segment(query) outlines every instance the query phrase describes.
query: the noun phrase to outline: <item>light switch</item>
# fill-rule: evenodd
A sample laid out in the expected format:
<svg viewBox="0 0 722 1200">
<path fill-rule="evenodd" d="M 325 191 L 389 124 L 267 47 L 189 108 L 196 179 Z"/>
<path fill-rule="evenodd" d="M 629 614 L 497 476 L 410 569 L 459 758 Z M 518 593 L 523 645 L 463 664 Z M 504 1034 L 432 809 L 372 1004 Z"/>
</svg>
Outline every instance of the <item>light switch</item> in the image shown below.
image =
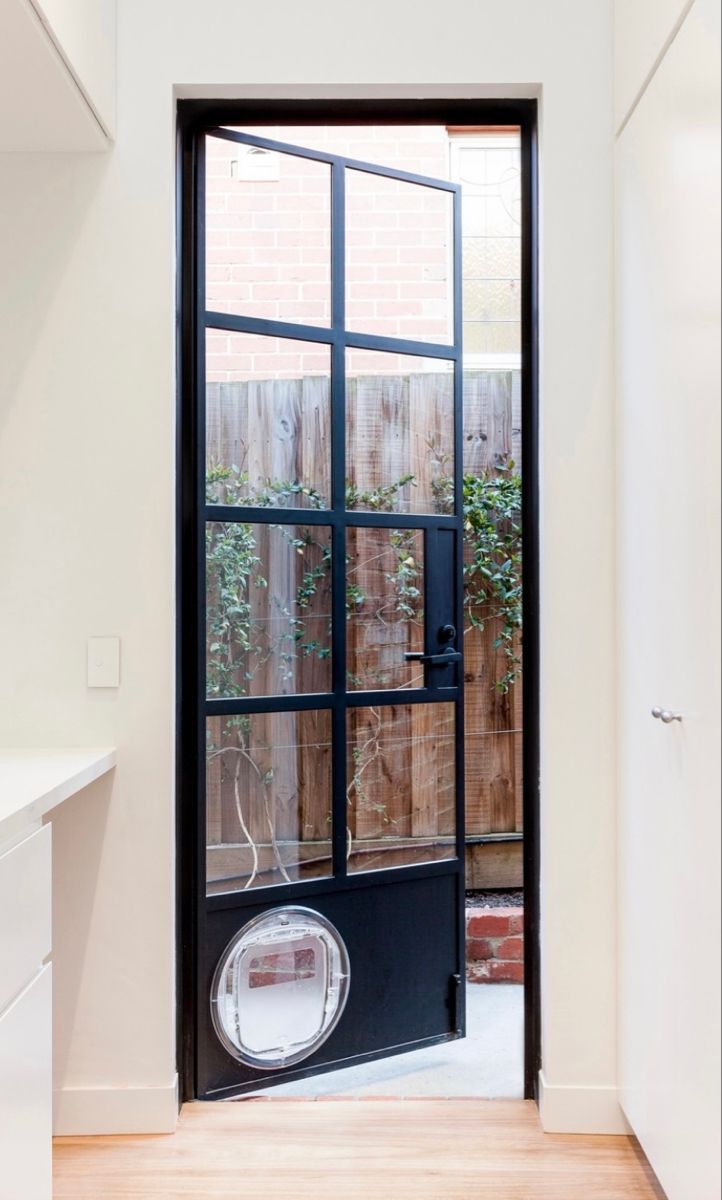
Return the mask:
<svg viewBox="0 0 722 1200">
<path fill-rule="evenodd" d="M 89 687 L 102 688 L 111 688 L 118 687 L 120 682 L 120 639 L 116 637 L 90 637 L 87 643 L 87 683 Z"/>
</svg>

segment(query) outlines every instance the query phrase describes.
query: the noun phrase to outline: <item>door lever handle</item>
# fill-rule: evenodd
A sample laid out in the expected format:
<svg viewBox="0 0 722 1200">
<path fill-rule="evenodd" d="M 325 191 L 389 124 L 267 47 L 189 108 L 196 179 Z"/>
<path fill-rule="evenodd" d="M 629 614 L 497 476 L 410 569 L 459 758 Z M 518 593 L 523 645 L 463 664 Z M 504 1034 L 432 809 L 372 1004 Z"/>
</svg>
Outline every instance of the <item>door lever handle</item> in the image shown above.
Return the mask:
<svg viewBox="0 0 722 1200">
<path fill-rule="evenodd" d="M 449 649 L 443 652 L 432 654 L 427 654 L 420 652 L 406 652 L 403 658 L 407 661 L 416 661 L 433 665 L 446 666 L 462 661 L 462 656 L 460 652 Z"/>
</svg>

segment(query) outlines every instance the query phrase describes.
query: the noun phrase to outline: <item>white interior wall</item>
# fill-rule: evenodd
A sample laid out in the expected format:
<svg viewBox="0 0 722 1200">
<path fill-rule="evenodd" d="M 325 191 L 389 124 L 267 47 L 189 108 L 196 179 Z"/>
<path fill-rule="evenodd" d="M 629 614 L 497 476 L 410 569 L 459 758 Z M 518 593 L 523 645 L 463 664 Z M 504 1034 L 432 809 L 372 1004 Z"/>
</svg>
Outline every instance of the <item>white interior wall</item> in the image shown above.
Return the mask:
<svg viewBox="0 0 722 1200">
<path fill-rule="evenodd" d="M 174 1057 L 173 884 L 174 825 L 173 728 L 174 596 L 174 87 L 187 95 L 539 95 L 541 100 L 542 434 L 542 807 L 543 1117 L 549 1128 L 612 1130 L 621 1127 L 615 1092 L 613 462 L 611 318 L 612 132 L 611 18 L 609 0 L 450 3 L 423 11 L 409 0 L 370 0 L 353 18 L 329 0 L 298 7 L 287 0 L 251 8 L 231 0 L 123 0 L 119 6 L 118 113 L 116 144 L 107 156 L 5 156 L 0 166 L 4 218 L 0 225 L 2 409 L 0 431 L 2 738 L 8 744 L 117 744 L 120 762 L 110 792 L 98 788 L 69 809 L 56 828 L 61 858 L 56 939 L 59 1128 L 77 1131 L 168 1128 L 172 1122 Z M 95 633 L 122 637 L 122 682 L 117 692 L 86 690 L 85 639 Z"/>
</svg>

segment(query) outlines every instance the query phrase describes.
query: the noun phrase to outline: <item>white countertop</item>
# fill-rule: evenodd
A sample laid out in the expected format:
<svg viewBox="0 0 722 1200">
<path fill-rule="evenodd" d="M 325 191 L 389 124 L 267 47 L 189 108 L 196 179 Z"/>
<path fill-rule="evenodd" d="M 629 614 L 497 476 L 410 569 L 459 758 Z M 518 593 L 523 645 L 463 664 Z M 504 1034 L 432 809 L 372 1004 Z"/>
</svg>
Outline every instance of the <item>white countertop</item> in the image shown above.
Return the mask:
<svg viewBox="0 0 722 1200">
<path fill-rule="evenodd" d="M 116 752 L 114 748 L 90 748 L 54 749 L 34 748 L 20 749 L 0 747 L 0 843 L 17 836 L 24 827 L 40 820 L 53 808 L 112 769 L 116 763 Z"/>
</svg>

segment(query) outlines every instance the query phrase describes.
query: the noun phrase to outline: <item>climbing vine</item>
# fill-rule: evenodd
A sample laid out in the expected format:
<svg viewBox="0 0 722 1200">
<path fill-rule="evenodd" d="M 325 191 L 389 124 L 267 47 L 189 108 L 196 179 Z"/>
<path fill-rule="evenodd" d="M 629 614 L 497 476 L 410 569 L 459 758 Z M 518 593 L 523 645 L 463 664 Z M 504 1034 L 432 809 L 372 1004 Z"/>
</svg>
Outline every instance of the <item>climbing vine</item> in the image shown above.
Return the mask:
<svg viewBox="0 0 722 1200">
<path fill-rule="evenodd" d="M 271 638 L 252 617 L 254 590 L 268 590 L 253 524 L 245 522 L 209 522 L 206 533 L 207 609 L 207 684 L 209 696 L 238 697 L 249 694 L 252 678 L 273 658 L 282 679 L 292 680 L 298 658 L 314 656 L 321 661 L 330 655 L 330 629 L 327 643 L 308 636 L 307 619 L 320 592 L 330 590 L 331 546 L 319 538 L 317 526 L 304 526 L 302 516 L 294 511 L 292 525 L 271 525 L 303 559 L 303 570 L 292 597 L 273 596 L 276 633 Z M 493 646 L 503 651 L 505 668 L 492 685 L 499 694 L 508 694 L 522 671 L 519 643 L 522 621 L 522 573 L 521 479 L 512 459 L 489 471 L 463 476 L 465 631 L 484 628 L 493 621 L 498 629 Z M 269 789 L 274 777 L 272 768 L 262 769 L 250 748 L 251 718 L 244 716 L 224 719 L 220 745 L 208 740 L 209 762 L 220 757 L 230 772 L 239 824 L 252 852 L 252 871 L 245 885 L 251 887 L 259 869 L 258 850 L 248 828 L 241 799 L 240 772 L 244 760 L 257 780 L 274 858 L 283 877 L 289 879 L 275 836 Z M 326 500 L 315 490 L 294 481 L 271 481 L 251 490 L 247 473 L 237 467 L 215 464 L 207 468 L 206 497 L 208 504 L 322 510 Z M 412 621 L 423 620 L 423 599 L 415 550 L 415 530 L 395 529 L 390 532 L 393 568 L 384 572 L 390 595 L 380 616 Z M 364 491 L 349 482 L 346 489 L 346 508 L 377 512 L 395 512 L 401 490 L 417 483 L 410 473 L 392 484 Z M 353 772 L 347 796 L 362 806 L 366 797 L 364 775 L 381 754 L 378 720 L 365 743 L 353 751 Z M 363 586 L 363 563 L 347 564 L 349 577 L 346 594 L 346 618 L 362 609 L 367 599 Z M 432 482 L 434 509 L 441 513 L 453 510 L 453 479 L 443 472 Z M 351 687 L 360 684 L 350 676 Z"/>
<path fill-rule="evenodd" d="M 464 612 L 469 627 L 483 630 L 489 621 L 499 622 L 499 632 L 494 641 L 494 648 L 503 650 L 506 669 L 492 684 L 499 694 L 507 694 L 522 672 L 522 662 L 518 648 L 522 622 L 522 561 L 521 478 L 512 459 L 497 467 L 497 471 L 463 475 L 463 494 L 465 558 L 464 573 Z"/>
<path fill-rule="evenodd" d="M 331 546 L 315 535 L 313 526 L 275 524 L 271 526 L 303 560 L 304 568 L 300 581 L 296 584 L 293 604 L 278 595 L 273 596 L 275 623 L 281 628 L 274 640 L 252 617 L 252 592 L 269 588 L 259 555 L 254 525 L 244 522 L 212 522 L 206 527 L 206 570 L 208 582 L 206 607 L 208 695 L 234 698 L 246 695 L 252 678 L 274 656 L 282 679 L 292 680 L 294 663 L 299 656 L 328 658 L 331 648 L 306 636 L 306 619 L 318 589 L 330 587 Z M 312 489 L 290 482 L 270 483 L 253 492 L 249 489 L 247 475 L 234 466 L 212 465 L 206 472 L 206 499 L 208 504 L 247 505 L 257 507 L 282 507 L 302 495 L 308 508 L 322 508 L 325 501 Z"/>
</svg>

